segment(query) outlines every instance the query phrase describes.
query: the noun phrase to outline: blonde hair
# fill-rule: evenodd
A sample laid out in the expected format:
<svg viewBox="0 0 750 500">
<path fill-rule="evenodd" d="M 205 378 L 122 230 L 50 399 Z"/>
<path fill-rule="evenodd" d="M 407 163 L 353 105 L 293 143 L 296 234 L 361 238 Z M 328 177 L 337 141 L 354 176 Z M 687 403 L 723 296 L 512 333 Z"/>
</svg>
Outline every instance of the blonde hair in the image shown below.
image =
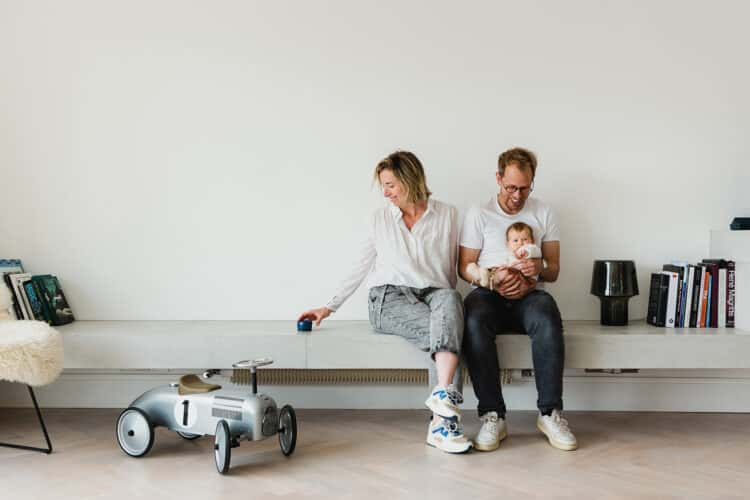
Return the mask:
<svg viewBox="0 0 750 500">
<path fill-rule="evenodd" d="M 520 147 L 516 147 L 501 153 L 498 159 L 498 171 L 501 177 L 504 176 L 506 167 L 513 165 L 517 166 L 520 170 L 526 170 L 530 171 L 532 175 L 532 180 L 535 176 L 535 172 L 537 167 L 537 159 L 535 154 L 531 151 Z"/>
<path fill-rule="evenodd" d="M 531 227 L 525 223 L 521 222 L 515 222 L 507 228 L 506 233 L 506 242 L 508 239 L 511 231 L 515 231 L 519 233 L 528 232 L 532 243 L 534 243 L 534 238 L 533 231 Z"/>
<path fill-rule="evenodd" d="M 396 151 L 379 162 L 376 167 L 374 173 L 374 180 L 380 183 L 379 174 L 385 170 L 390 170 L 399 182 L 403 184 L 407 191 L 407 199 L 410 203 L 414 203 L 427 200 L 432 193 L 427 187 L 425 173 L 422 165 L 418 158 L 413 153 L 406 151 Z"/>
</svg>

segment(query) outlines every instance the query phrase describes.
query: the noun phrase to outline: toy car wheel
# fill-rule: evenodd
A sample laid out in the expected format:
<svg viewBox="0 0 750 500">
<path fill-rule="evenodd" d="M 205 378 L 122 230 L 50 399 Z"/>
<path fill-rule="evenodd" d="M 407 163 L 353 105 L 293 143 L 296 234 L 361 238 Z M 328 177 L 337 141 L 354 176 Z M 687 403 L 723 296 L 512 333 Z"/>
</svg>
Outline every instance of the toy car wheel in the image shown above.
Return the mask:
<svg viewBox="0 0 750 500">
<path fill-rule="evenodd" d="M 118 418 L 116 433 L 119 446 L 125 453 L 133 457 L 140 457 L 145 455 L 151 449 L 154 439 L 154 434 L 153 425 L 145 412 L 138 408 L 132 407 L 123 411 Z"/>
<path fill-rule="evenodd" d="M 279 412 L 279 442 L 282 453 L 286 456 L 290 455 L 295 451 L 297 436 L 297 428 L 296 415 L 294 409 L 289 405 L 284 405 Z"/>
<path fill-rule="evenodd" d="M 176 431 L 177 434 L 181 437 L 186 440 L 194 440 L 200 437 L 202 437 L 202 435 L 198 434 L 193 434 L 180 431 Z"/>
<path fill-rule="evenodd" d="M 216 467 L 219 473 L 224 474 L 228 471 L 230 465 L 231 453 L 231 442 L 228 423 L 224 420 L 218 422 L 215 434 L 215 442 L 214 447 Z"/>
</svg>

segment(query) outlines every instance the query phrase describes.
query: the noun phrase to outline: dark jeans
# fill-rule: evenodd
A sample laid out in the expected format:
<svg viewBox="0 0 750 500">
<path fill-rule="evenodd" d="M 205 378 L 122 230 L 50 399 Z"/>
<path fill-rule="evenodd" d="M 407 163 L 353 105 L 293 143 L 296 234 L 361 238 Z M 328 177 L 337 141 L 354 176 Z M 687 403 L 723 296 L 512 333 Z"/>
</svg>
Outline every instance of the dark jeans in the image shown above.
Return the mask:
<svg viewBox="0 0 750 500">
<path fill-rule="evenodd" d="M 495 411 L 501 416 L 505 415 L 506 409 L 501 390 L 497 350 L 495 342 L 497 334 L 504 334 L 512 331 L 525 333 L 531 338 L 533 363 L 538 396 L 537 405 L 540 411 L 545 413 L 555 409 L 562 410 L 562 382 L 564 363 L 564 345 L 561 315 L 552 296 L 541 290 L 534 290 L 519 300 L 509 300 L 494 291 L 484 288 L 476 288 L 465 298 L 465 327 L 462 351 L 468 368 L 478 403 L 479 416 L 490 411 Z"/>
</svg>

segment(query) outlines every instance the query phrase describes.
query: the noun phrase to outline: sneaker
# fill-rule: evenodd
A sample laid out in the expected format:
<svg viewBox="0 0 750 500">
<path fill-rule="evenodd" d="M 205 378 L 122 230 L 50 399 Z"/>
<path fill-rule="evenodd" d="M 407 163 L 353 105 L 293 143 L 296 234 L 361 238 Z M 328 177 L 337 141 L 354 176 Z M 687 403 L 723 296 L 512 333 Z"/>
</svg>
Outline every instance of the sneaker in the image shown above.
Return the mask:
<svg viewBox="0 0 750 500">
<path fill-rule="evenodd" d="M 452 419 L 438 418 L 434 418 L 428 428 L 426 443 L 443 451 L 449 453 L 459 454 L 468 452 L 472 448 L 472 443 L 465 438 L 461 427 L 457 418 Z"/>
<path fill-rule="evenodd" d="M 450 385 L 446 388 L 437 385 L 431 392 L 429 397 L 425 402 L 426 405 L 433 413 L 445 418 L 458 418 L 460 415 L 460 410 L 458 406 L 463 400 L 461 393 L 457 391 L 453 385 Z"/>
<path fill-rule="evenodd" d="M 567 420 L 564 419 L 560 411 L 556 409 L 552 411 L 551 415 L 547 416 L 540 414 L 537 419 L 537 427 L 548 439 L 550 444 L 554 447 L 565 451 L 569 451 L 577 449 L 577 440 L 569 428 Z"/>
<path fill-rule="evenodd" d="M 498 448 L 501 441 L 507 437 L 507 426 L 504 418 L 500 418 L 496 412 L 492 411 L 481 416 L 482 425 L 477 435 L 474 440 L 474 446 L 477 450 L 484 451 L 492 451 Z"/>
</svg>

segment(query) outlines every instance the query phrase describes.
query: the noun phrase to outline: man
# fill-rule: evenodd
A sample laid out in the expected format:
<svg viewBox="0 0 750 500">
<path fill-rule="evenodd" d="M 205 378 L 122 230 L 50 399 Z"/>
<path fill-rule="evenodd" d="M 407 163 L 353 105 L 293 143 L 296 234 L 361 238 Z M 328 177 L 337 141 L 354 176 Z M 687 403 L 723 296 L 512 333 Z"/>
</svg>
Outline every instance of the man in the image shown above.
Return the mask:
<svg viewBox="0 0 750 500">
<path fill-rule="evenodd" d="M 479 416 L 483 423 L 474 443 L 476 450 L 493 451 L 507 435 L 505 420 L 506 410 L 501 390 L 495 336 L 511 331 L 523 332 L 531 338 L 534 370 L 538 395 L 537 405 L 540 411 L 536 425 L 554 447 L 564 450 L 577 449 L 577 442 L 562 414 L 562 382 L 564 362 L 564 350 L 562 320 L 555 301 L 543 288 L 543 282 L 555 282 L 558 276 L 560 250 L 559 231 L 554 214 L 549 206 L 534 198 L 530 198 L 538 162 L 533 152 L 520 148 L 515 148 L 500 154 L 496 176 L 499 194 L 480 206 L 473 207 L 467 212 L 459 241 L 459 274 L 467 281 L 472 282 L 467 266 L 474 263 L 483 268 L 497 267 L 490 288 L 477 287 L 465 298 L 465 323 L 463 351 L 477 399 Z M 534 241 L 541 243 L 542 259 L 528 259 L 512 268 L 498 265 L 505 262 L 506 252 L 505 236 L 507 227 L 516 222 L 523 222 L 533 229 Z"/>
</svg>

